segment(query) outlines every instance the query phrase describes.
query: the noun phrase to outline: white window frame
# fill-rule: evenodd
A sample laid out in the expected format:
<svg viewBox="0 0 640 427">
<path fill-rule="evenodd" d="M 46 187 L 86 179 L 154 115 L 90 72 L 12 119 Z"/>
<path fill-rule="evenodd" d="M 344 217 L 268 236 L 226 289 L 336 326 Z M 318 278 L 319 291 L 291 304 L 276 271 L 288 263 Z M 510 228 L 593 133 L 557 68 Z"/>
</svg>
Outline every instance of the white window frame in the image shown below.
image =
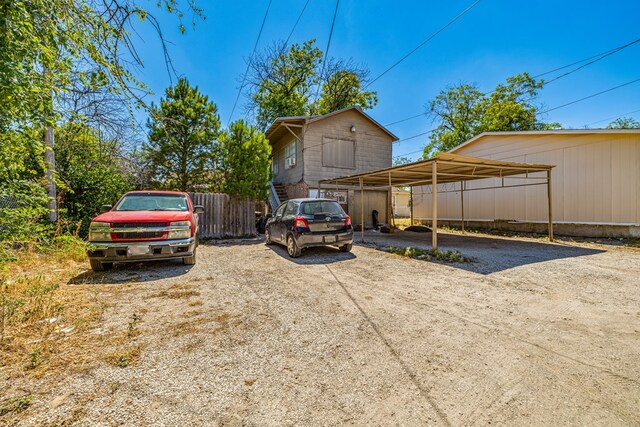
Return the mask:
<svg viewBox="0 0 640 427">
<path fill-rule="evenodd" d="M 289 169 L 293 167 L 297 164 L 297 153 L 296 140 L 292 141 L 286 145 L 284 150 L 285 158 L 284 163 L 285 169 Z M 290 167 L 288 159 L 289 160 L 291 158 L 295 159 L 294 160 L 294 165 Z"/>
<path fill-rule="evenodd" d="M 279 158 L 278 153 L 274 153 L 272 157 L 271 167 L 272 173 L 274 177 L 278 175 L 279 173 Z"/>
</svg>

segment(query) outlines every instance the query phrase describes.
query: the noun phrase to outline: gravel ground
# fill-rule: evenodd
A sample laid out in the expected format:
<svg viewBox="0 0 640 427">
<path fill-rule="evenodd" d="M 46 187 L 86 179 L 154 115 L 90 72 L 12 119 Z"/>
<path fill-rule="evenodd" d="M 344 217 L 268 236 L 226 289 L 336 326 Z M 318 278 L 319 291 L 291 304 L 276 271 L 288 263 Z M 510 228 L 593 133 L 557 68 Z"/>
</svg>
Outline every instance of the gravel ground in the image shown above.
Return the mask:
<svg viewBox="0 0 640 427">
<path fill-rule="evenodd" d="M 406 258 L 358 245 L 348 255 L 331 248 L 310 249 L 300 259 L 288 259 L 284 248 L 252 242 L 200 246 L 197 265 L 191 269 L 174 262 L 118 266 L 114 271 L 100 275 L 85 274 L 81 280 L 92 280 L 109 307 L 96 334 L 134 329 L 128 344 L 140 352 L 126 368 L 100 361 L 62 378 L 25 379 L 8 387 L 9 392 L 28 389 L 37 396 L 32 406 L 18 416 L 0 418 L 0 423 L 29 426 L 52 425 L 170 425 L 271 426 L 289 425 L 638 425 L 640 421 L 640 250 L 592 244 L 545 244 L 532 239 L 505 239 L 479 235 L 465 238 L 445 233 L 440 236 L 443 248 L 456 247 L 478 262 L 448 265 Z M 406 232 L 387 237 L 369 233 L 367 240 L 378 244 L 419 245 L 431 238 Z M 122 290 L 114 293 L 112 283 L 121 283 Z"/>
</svg>

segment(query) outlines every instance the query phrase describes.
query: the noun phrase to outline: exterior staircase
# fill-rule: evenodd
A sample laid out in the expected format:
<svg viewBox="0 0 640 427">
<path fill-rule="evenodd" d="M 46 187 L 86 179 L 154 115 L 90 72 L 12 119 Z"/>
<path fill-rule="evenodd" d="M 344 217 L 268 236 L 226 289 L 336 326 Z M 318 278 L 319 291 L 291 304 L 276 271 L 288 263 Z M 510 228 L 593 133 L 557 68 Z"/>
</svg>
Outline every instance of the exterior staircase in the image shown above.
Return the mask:
<svg viewBox="0 0 640 427">
<path fill-rule="evenodd" d="M 285 187 L 281 184 L 275 184 L 271 181 L 269 192 L 269 204 L 273 213 L 281 203 L 289 199 Z"/>
</svg>

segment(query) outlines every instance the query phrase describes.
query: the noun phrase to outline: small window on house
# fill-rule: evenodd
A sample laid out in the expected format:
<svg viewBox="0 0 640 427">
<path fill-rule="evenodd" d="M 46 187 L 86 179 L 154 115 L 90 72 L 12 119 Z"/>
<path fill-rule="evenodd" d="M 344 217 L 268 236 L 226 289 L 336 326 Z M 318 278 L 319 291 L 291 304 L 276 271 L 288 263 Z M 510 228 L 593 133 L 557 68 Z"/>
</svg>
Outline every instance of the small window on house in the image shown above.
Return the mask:
<svg viewBox="0 0 640 427">
<path fill-rule="evenodd" d="M 356 165 L 355 160 L 355 141 L 325 137 L 323 139 L 323 149 L 322 156 L 323 166 L 328 167 L 355 169 Z"/>
<path fill-rule="evenodd" d="M 273 176 L 277 176 L 279 172 L 279 161 L 277 153 L 274 153 L 273 158 L 272 156 L 271 168 Z"/>
<path fill-rule="evenodd" d="M 296 142 L 292 140 L 285 148 L 285 169 L 288 169 L 295 166 L 296 162 Z"/>
</svg>

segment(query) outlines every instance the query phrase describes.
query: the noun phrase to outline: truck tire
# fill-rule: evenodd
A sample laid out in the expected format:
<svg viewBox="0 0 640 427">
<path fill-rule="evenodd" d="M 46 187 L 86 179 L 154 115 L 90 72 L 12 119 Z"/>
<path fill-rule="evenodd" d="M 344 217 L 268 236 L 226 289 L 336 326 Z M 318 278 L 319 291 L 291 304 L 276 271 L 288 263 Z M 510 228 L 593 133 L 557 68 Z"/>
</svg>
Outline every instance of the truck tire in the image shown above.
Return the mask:
<svg viewBox="0 0 640 427">
<path fill-rule="evenodd" d="M 113 264 L 114 263 L 104 263 L 98 260 L 94 259 L 89 259 L 91 268 L 94 272 L 100 272 L 108 270 L 112 268 Z"/>
<path fill-rule="evenodd" d="M 194 248 L 193 255 L 188 257 L 184 257 L 183 260 L 183 264 L 186 265 L 195 265 L 196 263 L 196 248 Z"/>
</svg>

